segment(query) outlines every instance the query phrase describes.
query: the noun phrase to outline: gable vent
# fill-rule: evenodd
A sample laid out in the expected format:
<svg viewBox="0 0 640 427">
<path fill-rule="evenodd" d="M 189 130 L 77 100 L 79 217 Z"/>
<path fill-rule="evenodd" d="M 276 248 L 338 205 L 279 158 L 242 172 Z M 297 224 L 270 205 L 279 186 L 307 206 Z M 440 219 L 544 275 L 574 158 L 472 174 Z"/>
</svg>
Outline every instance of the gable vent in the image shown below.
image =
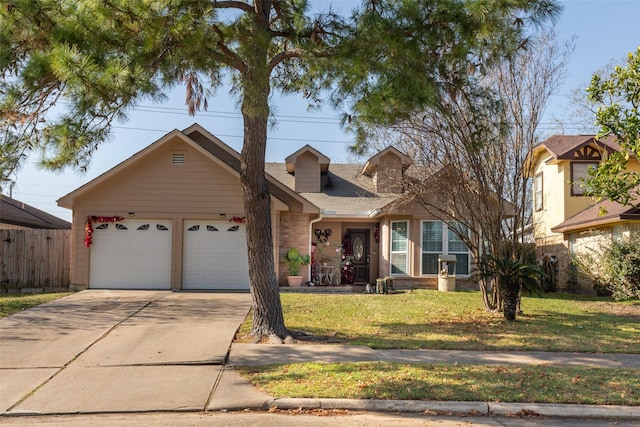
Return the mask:
<svg viewBox="0 0 640 427">
<path fill-rule="evenodd" d="M 172 153 L 172 164 L 175 165 L 184 165 L 186 160 L 186 157 L 184 153 Z"/>
</svg>

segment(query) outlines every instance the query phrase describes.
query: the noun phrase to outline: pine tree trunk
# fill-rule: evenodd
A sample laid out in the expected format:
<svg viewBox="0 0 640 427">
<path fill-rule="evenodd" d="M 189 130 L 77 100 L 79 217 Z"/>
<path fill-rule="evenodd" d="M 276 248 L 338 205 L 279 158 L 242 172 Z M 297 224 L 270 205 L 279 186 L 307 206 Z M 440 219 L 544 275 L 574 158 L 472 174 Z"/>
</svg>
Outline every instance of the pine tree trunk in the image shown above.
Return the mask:
<svg viewBox="0 0 640 427">
<path fill-rule="evenodd" d="M 275 265 L 273 253 L 273 244 L 271 220 L 271 203 L 269 190 L 264 171 L 267 128 L 267 117 L 244 117 L 244 141 L 241 165 L 241 182 L 245 211 L 247 219 L 247 243 L 249 267 L 250 287 L 253 304 L 253 323 L 252 334 L 258 339 L 268 336 L 286 337 L 287 331 L 285 327 L 278 286 L 275 274 Z"/>
<path fill-rule="evenodd" d="M 270 91 L 270 71 L 267 64 L 268 28 L 268 17 L 269 1 L 256 2 L 257 10 L 254 37 L 247 40 L 251 54 L 247 56 L 246 69 L 243 74 L 242 114 L 244 121 L 244 139 L 241 154 L 241 171 L 240 176 L 244 207 L 247 220 L 247 241 L 250 287 L 253 305 L 253 325 L 251 333 L 257 341 L 267 337 L 270 342 L 282 342 L 289 334 L 285 326 L 278 285 L 275 272 L 271 218 L 271 199 L 265 173 L 265 160 L 269 111 L 268 99 Z"/>
</svg>

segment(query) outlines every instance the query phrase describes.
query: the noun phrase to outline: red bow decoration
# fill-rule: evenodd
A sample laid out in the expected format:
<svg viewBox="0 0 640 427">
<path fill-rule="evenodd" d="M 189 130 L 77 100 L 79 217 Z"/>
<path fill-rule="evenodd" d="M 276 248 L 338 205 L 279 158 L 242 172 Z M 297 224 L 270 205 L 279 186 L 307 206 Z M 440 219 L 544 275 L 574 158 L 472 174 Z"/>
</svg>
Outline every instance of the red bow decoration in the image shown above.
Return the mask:
<svg viewBox="0 0 640 427">
<path fill-rule="evenodd" d="M 119 216 L 105 217 L 107 216 L 88 216 L 86 221 L 85 232 L 85 245 L 88 249 L 92 244 L 92 239 L 93 229 L 92 224 L 93 222 L 100 223 L 123 221 L 123 218 Z"/>
</svg>

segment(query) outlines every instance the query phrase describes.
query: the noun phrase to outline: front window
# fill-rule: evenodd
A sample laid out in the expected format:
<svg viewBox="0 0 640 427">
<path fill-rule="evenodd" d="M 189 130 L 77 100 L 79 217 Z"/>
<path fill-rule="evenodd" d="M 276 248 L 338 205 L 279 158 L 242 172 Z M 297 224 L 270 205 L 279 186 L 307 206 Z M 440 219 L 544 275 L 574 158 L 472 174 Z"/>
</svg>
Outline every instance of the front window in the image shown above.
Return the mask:
<svg viewBox="0 0 640 427">
<path fill-rule="evenodd" d="M 408 274 L 408 221 L 396 221 L 391 223 L 391 274 Z"/>
<path fill-rule="evenodd" d="M 583 180 L 588 178 L 588 170 L 591 168 L 598 168 L 598 162 L 571 162 L 571 196 L 580 196 L 584 195 L 586 189 L 584 186 Z"/>
<path fill-rule="evenodd" d="M 455 225 L 457 233 L 452 230 L 452 227 L 448 229 L 448 255 L 455 255 L 457 259 L 455 275 L 469 275 L 469 252 L 467 247 L 463 240 L 459 236 L 458 234 L 467 235 L 468 229 L 463 225 L 457 222 Z M 452 274 L 452 271 L 448 272 Z"/>
<path fill-rule="evenodd" d="M 438 257 L 441 255 L 455 255 L 457 260 L 455 267 L 455 273 L 458 275 L 469 275 L 470 256 L 469 251 L 466 245 L 459 235 L 468 233 L 468 229 L 461 223 L 453 223 L 448 226 L 440 221 L 423 221 L 422 238 L 422 274 L 433 275 L 438 273 Z M 453 273 L 453 266 L 450 266 L 450 273 Z M 459 227 L 457 230 L 453 227 Z"/>
<path fill-rule="evenodd" d="M 423 221 L 422 244 L 422 274 L 438 274 L 438 256 L 443 253 L 443 223 L 440 221 Z"/>
</svg>

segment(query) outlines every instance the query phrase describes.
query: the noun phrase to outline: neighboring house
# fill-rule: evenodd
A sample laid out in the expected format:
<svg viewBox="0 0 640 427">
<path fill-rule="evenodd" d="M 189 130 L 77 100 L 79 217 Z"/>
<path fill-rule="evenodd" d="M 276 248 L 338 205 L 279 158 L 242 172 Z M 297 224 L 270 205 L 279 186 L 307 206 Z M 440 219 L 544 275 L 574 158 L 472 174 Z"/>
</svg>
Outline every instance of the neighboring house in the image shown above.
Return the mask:
<svg viewBox="0 0 640 427">
<path fill-rule="evenodd" d="M 59 205 L 73 210 L 72 287 L 79 288 L 220 289 L 248 290 L 248 275 L 244 213 L 239 177 L 240 155 L 196 123 L 184 131 L 174 130 L 109 171 L 60 199 Z M 395 203 L 402 196 L 404 175 L 411 164 L 411 159 L 394 148 L 388 148 L 369 159 L 364 166 L 353 164 L 330 164 L 330 159 L 314 148 L 305 146 L 286 158 L 284 163 L 267 163 L 266 168 L 271 195 L 272 229 L 278 282 L 285 286 L 287 273 L 284 257 L 291 246 L 297 247 L 302 254 L 313 253 L 314 263 L 304 271 L 306 280 L 359 285 L 375 282 L 376 278 L 392 275 L 398 286 L 437 287 L 438 255 L 455 255 L 458 286 L 470 288 L 471 255 L 462 242 L 441 222 L 431 217 L 416 203 Z M 346 248 L 353 266 L 346 274 L 339 274 L 339 247 Z"/>
<path fill-rule="evenodd" d="M 593 292 L 592 284 L 577 273 L 570 260 L 576 252 L 594 245 L 598 240 L 640 234 L 640 210 L 606 200 L 598 204 L 590 197 L 586 197 L 579 179 L 586 177 L 589 167 L 597 166 L 606 154 L 621 149 L 613 138 L 596 139 L 594 135 L 555 135 L 535 146 L 529 159 L 532 163 L 533 195 L 533 234 L 540 256 L 555 261 L 557 289 L 578 292 Z M 629 170 L 640 171 L 640 165 L 637 159 L 632 158 L 627 165 Z M 602 215 L 603 209 L 607 213 Z"/>
<path fill-rule="evenodd" d="M 0 293 L 14 293 L 57 292 L 68 289 L 70 284 L 70 247 L 71 223 L 4 195 L 0 195 Z"/>
<path fill-rule="evenodd" d="M 71 229 L 71 223 L 42 211 L 24 203 L 4 195 L 0 195 L 0 229 L 19 229 L 23 228 L 36 229 Z"/>
</svg>

